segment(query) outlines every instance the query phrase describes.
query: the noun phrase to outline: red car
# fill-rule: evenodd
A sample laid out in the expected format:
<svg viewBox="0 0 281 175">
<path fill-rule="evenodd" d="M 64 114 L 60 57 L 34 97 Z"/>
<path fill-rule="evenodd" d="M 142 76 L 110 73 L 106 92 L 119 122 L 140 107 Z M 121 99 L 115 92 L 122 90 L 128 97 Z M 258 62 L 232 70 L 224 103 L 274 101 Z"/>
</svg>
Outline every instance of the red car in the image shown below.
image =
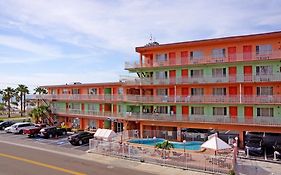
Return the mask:
<svg viewBox="0 0 281 175">
<path fill-rule="evenodd" d="M 23 130 L 23 134 L 29 135 L 27 136 L 29 137 L 36 137 L 39 133 L 41 129 L 46 127 L 48 125 L 44 124 L 36 124 L 36 125 L 31 127 L 27 129 L 25 129 Z"/>
</svg>

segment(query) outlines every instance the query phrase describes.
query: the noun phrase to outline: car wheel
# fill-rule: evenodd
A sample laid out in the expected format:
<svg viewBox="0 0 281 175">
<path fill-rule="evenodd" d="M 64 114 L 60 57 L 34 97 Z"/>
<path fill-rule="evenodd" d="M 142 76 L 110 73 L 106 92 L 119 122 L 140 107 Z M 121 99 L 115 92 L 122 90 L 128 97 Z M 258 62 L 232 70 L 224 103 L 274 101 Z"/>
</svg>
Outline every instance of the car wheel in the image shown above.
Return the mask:
<svg viewBox="0 0 281 175">
<path fill-rule="evenodd" d="M 78 143 L 80 144 L 78 145 L 82 145 L 83 143 L 83 141 L 81 139 Z"/>
<path fill-rule="evenodd" d="M 21 130 L 20 129 L 19 134 L 23 134 L 23 130 Z"/>
<path fill-rule="evenodd" d="M 49 134 L 49 138 L 52 138 L 54 136 L 51 134 Z"/>
</svg>

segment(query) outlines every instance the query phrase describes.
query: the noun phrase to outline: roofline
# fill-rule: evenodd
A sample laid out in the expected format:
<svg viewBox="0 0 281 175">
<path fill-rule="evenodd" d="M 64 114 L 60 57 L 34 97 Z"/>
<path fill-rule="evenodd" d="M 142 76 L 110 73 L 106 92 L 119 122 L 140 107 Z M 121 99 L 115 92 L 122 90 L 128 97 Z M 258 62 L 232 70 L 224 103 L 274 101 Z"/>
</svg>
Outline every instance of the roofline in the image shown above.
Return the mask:
<svg viewBox="0 0 281 175">
<path fill-rule="evenodd" d="M 71 84 L 55 85 L 44 85 L 39 87 L 44 88 L 68 88 L 73 87 L 71 88 L 76 87 L 82 87 L 89 86 L 87 87 L 94 86 L 116 86 L 124 84 L 121 82 L 106 82 L 104 83 L 86 83 L 82 84 L 84 83 L 78 84 Z"/>
<path fill-rule="evenodd" d="M 250 39 L 256 37 L 272 36 L 279 35 L 281 36 L 281 31 L 273 31 L 275 32 L 260 33 L 256 34 L 242 35 L 233 36 L 216 38 L 208 39 L 197 40 L 181 42 L 171 43 L 157 45 L 153 46 L 145 47 L 146 46 L 137 47 L 136 46 L 135 51 L 139 53 L 142 52 L 153 50 L 155 50 L 165 48 L 181 47 L 200 44 L 217 41 L 225 42 L 230 41 L 234 39 Z"/>
</svg>

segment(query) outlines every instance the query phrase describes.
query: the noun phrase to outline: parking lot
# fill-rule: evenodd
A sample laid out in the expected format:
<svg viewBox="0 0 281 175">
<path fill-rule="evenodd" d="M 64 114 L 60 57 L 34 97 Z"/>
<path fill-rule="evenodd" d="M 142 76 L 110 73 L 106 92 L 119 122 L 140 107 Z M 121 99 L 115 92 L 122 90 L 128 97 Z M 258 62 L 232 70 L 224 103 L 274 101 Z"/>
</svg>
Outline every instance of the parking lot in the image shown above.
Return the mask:
<svg viewBox="0 0 281 175">
<path fill-rule="evenodd" d="M 57 146 L 58 147 L 66 148 L 71 150 L 75 150 L 86 151 L 89 149 L 89 144 L 85 144 L 80 146 L 74 146 L 69 143 L 67 139 L 67 137 L 74 133 L 67 133 L 67 135 L 58 137 L 59 138 L 53 138 L 45 139 L 40 137 L 30 138 L 26 135 L 18 134 L 7 133 L 3 131 L 0 131 L 0 139 L 3 138 L 7 139 L 10 141 L 15 141 L 13 142 L 22 141 L 27 142 L 28 145 L 28 142 L 32 143 L 36 143 L 40 144 Z"/>
</svg>

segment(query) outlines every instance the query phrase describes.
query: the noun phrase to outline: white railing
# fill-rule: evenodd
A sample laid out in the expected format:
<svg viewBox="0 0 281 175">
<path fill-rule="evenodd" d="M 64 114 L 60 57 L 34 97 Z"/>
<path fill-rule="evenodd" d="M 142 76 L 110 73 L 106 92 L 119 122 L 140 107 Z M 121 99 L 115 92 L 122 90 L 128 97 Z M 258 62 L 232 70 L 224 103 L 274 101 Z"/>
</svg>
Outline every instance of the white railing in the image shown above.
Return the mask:
<svg viewBox="0 0 281 175">
<path fill-rule="evenodd" d="M 105 95 L 107 96 L 102 95 L 96 96 L 98 95 L 85 95 L 82 94 L 78 95 L 43 95 L 29 96 L 28 99 L 43 99 L 52 101 L 58 100 L 62 100 L 69 101 L 67 100 L 88 101 L 101 102 L 105 101 L 109 103 L 113 101 L 123 102 L 144 103 L 181 103 L 192 104 L 197 103 L 201 104 L 206 103 L 219 103 L 242 104 L 277 104 L 281 103 L 281 95 L 202 95 L 192 96 L 188 95 L 184 96 L 183 95 L 171 96 L 165 95 L 161 96 L 157 95 L 153 96 L 149 95 Z"/>
<path fill-rule="evenodd" d="M 104 112 L 83 110 L 77 109 L 52 108 L 52 113 L 56 114 L 71 115 L 80 115 L 88 117 L 98 117 L 114 119 L 136 120 L 159 121 L 183 122 L 202 123 L 220 123 L 225 124 L 225 123 L 229 124 L 250 125 L 264 125 L 277 126 L 281 126 L 281 117 L 271 117 L 265 116 L 251 117 L 239 116 L 235 117 L 225 116 L 220 116 L 210 115 L 212 116 L 204 115 L 188 115 L 178 114 L 170 115 L 172 114 L 150 113 L 130 113 L 132 112 L 124 113 Z"/>
<path fill-rule="evenodd" d="M 200 58 L 190 58 L 192 57 L 184 58 L 178 57 L 174 59 L 169 59 L 169 57 L 167 61 L 158 62 L 154 59 L 155 60 L 151 63 L 147 64 L 146 61 L 147 58 L 145 57 L 142 64 L 141 63 L 137 61 L 131 62 L 125 62 L 125 69 L 130 69 L 152 67 L 174 66 L 190 65 L 199 64 L 217 63 L 236 62 L 243 61 L 264 60 L 269 60 L 280 59 L 281 57 L 281 51 L 276 50 L 266 54 L 256 54 L 256 52 L 246 53 L 227 54 L 225 57 L 217 58 L 215 58 L 211 55 L 207 55 L 203 56 Z"/>
<path fill-rule="evenodd" d="M 216 77 L 212 76 L 192 77 L 184 77 L 168 78 L 164 79 L 148 78 L 129 78 L 127 79 L 123 78 L 123 82 L 128 85 L 161 85 L 180 84 L 178 85 L 185 84 L 196 84 L 217 83 L 231 83 L 236 82 L 240 83 L 245 82 L 276 82 L 281 81 L 281 75 L 279 72 L 278 74 L 258 75 L 248 75 L 242 74 L 232 75 L 220 76 Z"/>
<path fill-rule="evenodd" d="M 173 166 L 186 169 L 194 169 L 214 174 L 227 174 L 233 167 L 233 154 L 231 151 L 227 156 L 226 154 L 213 156 L 209 154 L 199 153 L 174 149 L 171 150 L 157 149 L 153 147 L 137 144 L 132 144 L 128 142 L 113 142 L 91 139 L 89 143 L 89 151 L 87 152 L 93 153 L 116 157 L 144 162 L 163 165 L 166 166 Z M 186 145 L 190 144 L 187 141 Z"/>
</svg>

